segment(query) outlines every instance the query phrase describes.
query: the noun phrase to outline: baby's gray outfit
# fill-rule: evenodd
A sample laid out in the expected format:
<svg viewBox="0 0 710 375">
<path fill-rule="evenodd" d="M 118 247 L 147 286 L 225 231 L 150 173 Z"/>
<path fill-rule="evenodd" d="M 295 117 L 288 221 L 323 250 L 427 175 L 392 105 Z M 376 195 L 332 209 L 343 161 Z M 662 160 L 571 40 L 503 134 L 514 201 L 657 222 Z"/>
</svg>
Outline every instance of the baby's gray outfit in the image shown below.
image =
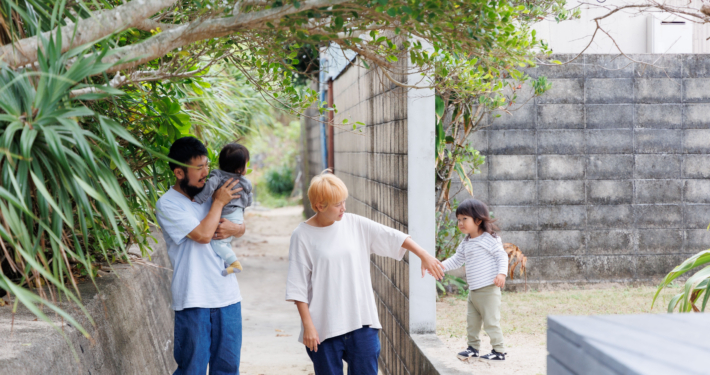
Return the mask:
<svg viewBox="0 0 710 375">
<path fill-rule="evenodd" d="M 232 200 L 222 209 L 222 216 L 233 213 L 239 208 L 245 208 L 251 205 L 253 197 L 252 190 L 253 190 L 251 182 L 242 175 L 228 172 L 218 169 L 212 170 L 203 190 L 193 198 L 198 204 L 202 204 L 213 196 L 214 192 L 218 189 L 231 178 L 240 180 L 233 189 L 241 187 L 244 189 L 240 192 L 240 197 Z"/>
</svg>

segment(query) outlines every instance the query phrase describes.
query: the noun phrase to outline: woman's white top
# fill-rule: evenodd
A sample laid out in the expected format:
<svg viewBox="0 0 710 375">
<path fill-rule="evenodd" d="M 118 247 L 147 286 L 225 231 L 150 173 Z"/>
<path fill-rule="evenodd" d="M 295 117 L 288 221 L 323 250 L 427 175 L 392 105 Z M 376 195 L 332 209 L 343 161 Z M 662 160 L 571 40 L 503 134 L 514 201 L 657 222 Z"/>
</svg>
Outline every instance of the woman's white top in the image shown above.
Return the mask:
<svg viewBox="0 0 710 375">
<path fill-rule="evenodd" d="M 289 254 L 289 270 L 287 280 L 286 301 L 300 301 L 308 304 L 311 317 L 321 342 L 329 338 L 348 333 L 367 325 L 372 328 L 381 329 L 370 277 L 370 253 L 401 260 L 406 252 L 401 246 L 409 236 L 406 234 L 358 215 L 345 213 L 341 220 L 327 227 L 315 227 L 302 222 L 292 233 Z M 303 325 L 298 340 L 303 343 Z"/>
</svg>

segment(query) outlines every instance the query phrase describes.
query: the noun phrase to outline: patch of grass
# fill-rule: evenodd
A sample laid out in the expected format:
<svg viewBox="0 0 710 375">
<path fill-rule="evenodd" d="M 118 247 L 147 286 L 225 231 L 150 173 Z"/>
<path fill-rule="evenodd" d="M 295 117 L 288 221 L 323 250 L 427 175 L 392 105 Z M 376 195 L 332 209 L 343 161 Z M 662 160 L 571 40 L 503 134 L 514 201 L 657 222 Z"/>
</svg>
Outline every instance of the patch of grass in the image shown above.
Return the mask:
<svg viewBox="0 0 710 375">
<path fill-rule="evenodd" d="M 503 292 L 501 310 L 501 324 L 504 334 L 518 333 L 533 334 L 545 334 L 548 315 L 595 315 L 618 314 L 665 313 L 671 297 L 680 291 L 679 287 L 671 287 L 662 291 L 653 309 L 651 309 L 651 302 L 657 287 L 647 286 L 636 287 L 615 286 L 605 289 L 580 289 L 549 291 L 531 291 L 526 293 L 514 292 Z M 466 317 L 467 301 L 453 296 L 447 296 L 437 303 L 437 334 L 447 337 L 460 337 L 466 335 Z"/>
</svg>

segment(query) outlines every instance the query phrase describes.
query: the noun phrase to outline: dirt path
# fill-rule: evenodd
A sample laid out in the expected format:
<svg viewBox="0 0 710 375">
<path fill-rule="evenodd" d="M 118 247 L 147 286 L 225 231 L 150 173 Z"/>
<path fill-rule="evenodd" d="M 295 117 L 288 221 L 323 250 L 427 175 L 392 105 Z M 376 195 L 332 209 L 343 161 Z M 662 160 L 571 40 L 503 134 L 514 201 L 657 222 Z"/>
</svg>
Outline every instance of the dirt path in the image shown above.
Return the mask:
<svg viewBox="0 0 710 375">
<path fill-rule="evenodd" d="M 304 346 L 297 341 L 300 330 L 300 320 L 295 306 L 284 301 L 286 277 L 288 268 L 288 248 L 291 233 L 303 219 L 301 207 L 289 207 L 265 211 L 249 211 L 246 216 L 247 232 L 241 239 L 235 242 L 235 250 L 245 269 L 238 277 L 243 298 L 242 304 L 243 322 L 243 342 L 240 371 L 244 375 L 301 374 L 306 375 L 314 373 L 311 362 L 305 351 Z"/>
</svg>

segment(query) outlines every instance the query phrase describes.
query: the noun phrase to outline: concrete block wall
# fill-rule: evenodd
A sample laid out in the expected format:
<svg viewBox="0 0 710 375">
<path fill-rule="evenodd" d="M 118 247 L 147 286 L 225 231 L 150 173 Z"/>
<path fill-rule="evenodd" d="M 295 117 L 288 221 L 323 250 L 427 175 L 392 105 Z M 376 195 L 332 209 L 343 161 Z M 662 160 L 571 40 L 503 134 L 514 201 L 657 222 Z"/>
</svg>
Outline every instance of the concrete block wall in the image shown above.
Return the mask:
<svg viewBox="0 0 710 375">
<path fill-rule="evenodd" d="M 346 203 L 348 212 L 360 215 L 407 233 L 408 229 L 408 186 L 407 91 L 392 84 L 383 84 L 376 71 L 353 65 L 343 72 L 333 83 L 334 101 L 339 112 L 335 116 L 335 122 L 340 123 L 347 118 L 350 123 L 360 121 L 367 124 L 360 133 L 347 126 L 336 128 L 334 134 L 334 172 L 348 185 L 349 197 Z M 381 324 L 380 339 L 381 346 L 380 365 L 381 373 L 389 375 L 420 374 L 436 374 L 440 372 L 425 353 L 429 350 L 431 338 L 418 342 L 418 336 L 410 333 L 410 301 L 409 258 L 407 254 L 402 262 L 373 255 L 371 259 L 371 276 Z M 405 77 L 397 77 L 401 82 Z"/>
<path fill-rule="evenodd" d="M 647 281 L 664 275 L 689 255 L 710 247 L 710 232 L 705 230 L 710 222 L 710 149 L 710 55 L 634 55 L 634 60 L 652 62 L 664 69 L 637 64 L 621 56 L 585 55 L 568 65 L 529 69 L 530 76 L 545 75 L 554 86 L 543 96 L 525 102 L 531 89 L 523 87 L 521 104 L 514 108 L 513 115 L 489 116 L 487 128 L 472 135 L 473 144 L 488 158 L 481 173 L 473 177 L 474 195 L 488 203 L 503 230 L 503 241 L 517 244 L 528 257 L 529 280 L 547 282 Z M 562 62 L 573 56 L 556 56 Z M 462 191 L 457 198 L 464 199 L 469 195 Z"/>
<path fill-rule="evenodd" d="M 335 172 L 348 185 L 349 197 L 346 203 L 348 212 L 361 215 L 407 233 L 407 142 L 406 93 L 400 89 L 382 85 L 374 71 L 353 65 L 341 74 L 333 83 L 334 101 L 339 111 L 334 118 L 337 124 L 347 118 L 350 122 L 359 121 L 367 124 L 362 133 L 353 133 L 349 127 L 335 129 Z M 409 318 L 408 289 L 408 256 L 401 262 L 373 255 L 371 259 L 371 278 L 378 306 L 379 318 L 384 328 L 380 331 L 381 353 L 380 359 L 382 372 L 386 374 L 407 374 L 413 367 L 411 354 L 413 343 L 408 336 Z"/>
</svg>

